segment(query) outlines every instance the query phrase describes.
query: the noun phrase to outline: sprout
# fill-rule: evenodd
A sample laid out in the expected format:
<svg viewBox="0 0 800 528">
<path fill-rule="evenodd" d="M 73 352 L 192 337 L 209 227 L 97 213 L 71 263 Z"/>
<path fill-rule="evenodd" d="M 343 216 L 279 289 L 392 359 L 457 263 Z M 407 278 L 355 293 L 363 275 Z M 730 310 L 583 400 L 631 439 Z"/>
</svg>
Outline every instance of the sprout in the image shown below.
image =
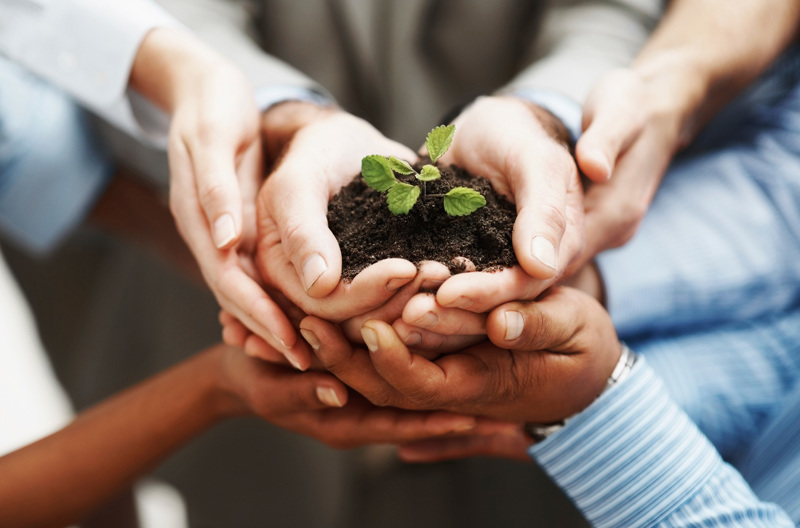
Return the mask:
<svg viewBox="0 0 800 528">
<path fill-rule="evenodd" d="M 370 155 L 362 158 L 362 175 L 368 186 L 379 192 L 387 192 L 387 204 L 391 212 L 396 215 L 409 213 L 418 200 L 421 193 L 425 197 L 443 197 L 445 212 L 451 216 L 463 216 L 468 215 L 486 204 L 486 200 L 478 191 L 465 187 L 455 187 L 445 194 L 426 195 L 426 182 L 441 179 L 441 174 L 438 168 L 430 164 L 425 164 L 420 172 L 415 171 L 409 163 L 394 157 L 387 158 L 377 155 Z M 443 156 L 452 142 L 455 131 L 455 125 L 435 127 L 426 137 L 426 147 L 433 164 Z M 405 175 L 414 174 L 416 179 L 422 182 L 422 193 L 419 187 L 398 181 L 394 172 Z"/>
</svg>

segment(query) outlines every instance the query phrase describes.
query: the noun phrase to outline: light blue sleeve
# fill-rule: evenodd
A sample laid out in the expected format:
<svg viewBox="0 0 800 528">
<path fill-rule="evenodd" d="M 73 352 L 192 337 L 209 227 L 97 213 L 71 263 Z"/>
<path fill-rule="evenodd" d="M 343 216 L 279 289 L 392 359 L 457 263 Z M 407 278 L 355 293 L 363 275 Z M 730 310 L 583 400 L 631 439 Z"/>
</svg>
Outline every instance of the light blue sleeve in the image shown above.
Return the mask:
<svg viewBox="0 0 800 528">
<path fill-rule="evenodd" d="M 557 483 L 593 526 L 604 527 L 635 526 L 694 527 L 713 526 L 738 527 L 794 527 L 793 523 L 781 509 L 758 499 L 738 472 L 722 460 L 718 453 L 686 415 L 670 398 L 663 385 L 641 356 L 627 379 L 604 393 L 589 407 L 571 420 L 565 428 L 530 448 L 529 454 Z"/>
<path fill-rule="evenodd" d="M 43 252 L 51 249 L 82 221 L 107 183 L 113 171 L 112 163 L 104 147 L 94 135 L 82 110 L 62 92 L 40 80 L 18 66 L 0 56 L 0 233 L 15 243 L 32 252 Z"/>
</svg>

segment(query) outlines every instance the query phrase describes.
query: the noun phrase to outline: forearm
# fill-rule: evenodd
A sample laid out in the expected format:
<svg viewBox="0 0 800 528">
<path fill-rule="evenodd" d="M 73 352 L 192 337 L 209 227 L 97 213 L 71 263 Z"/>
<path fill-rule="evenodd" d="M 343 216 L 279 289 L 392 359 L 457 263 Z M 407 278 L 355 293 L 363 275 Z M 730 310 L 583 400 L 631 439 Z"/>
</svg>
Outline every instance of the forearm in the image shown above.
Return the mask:
<svg viewBox="0 0 800 528">
<path fill-rule="evenodd" d="M 710 118 L 767 68 L 796 35 L 800 16 L 800 3 L 792 0 L 673 0 L 665 16 L 648 42 L 634 61 L 633 68 L 648 83 L 672 94 L 671 98 L 661 99 L 675 101 L 676 107 L 668 109 L 677 113 L 680 120 L 681 142 L 686 144 Z"/>
<path fill-rule="evenodd" d="M 0 459 L 0 526 L 61 526 L 81 519 L 97 505 L 155 465 L 174 449 L 230 413 L 216 379 L 224 349 L 217 348 L 197 356 L 87 411 L 63 430 Z"/>
</svg>

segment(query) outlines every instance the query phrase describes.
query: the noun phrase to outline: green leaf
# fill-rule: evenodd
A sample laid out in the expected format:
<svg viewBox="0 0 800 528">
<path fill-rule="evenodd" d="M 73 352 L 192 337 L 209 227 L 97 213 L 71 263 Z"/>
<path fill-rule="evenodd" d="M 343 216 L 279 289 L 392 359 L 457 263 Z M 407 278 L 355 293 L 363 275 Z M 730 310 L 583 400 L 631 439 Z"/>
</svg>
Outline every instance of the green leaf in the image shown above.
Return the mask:
<svg viewBox="0 0 800 528">
<path fill-rule="evenodd" d="M 455 125 L 447 125 L 449 126 L 440 125 L 432 130 L 428 135 L 426 139 L 426 147 L 431 160 L 435 163 L 448 149 L 453 139 L 455 131 Z"/>
<path fill-rule="evenodd" d="M 437 180 L 441 178 L 441 174 L 438 168 L 434 166 L 430 165 L 425 165 L 422 169 L 420 174 L 417 175 L 416 178 L 421 181 L 432 181 Z"/>
<path fill-rule="evenodd" d="M 450 190 L 444 197 L 444 207 L 447 214 L 451 216 L 463 216 L 468 215 L 480 208 L 486 205 L 486 200 L 480 193 L 472 189 L 464 187 L 457 187 Z"/>
<path fill-rule="evenodd" d="M 416 172 L 409 163 L 405 161 L 392 156 L 389 156 L 389 163 L 392 170 L 400 174 L 409 175 Z"/>
<path fill-rule="evenodd" d="M 362 158 L 362 175 L 368 186 L 380 192 L 386 191 L 396 184 L 397 180 L 393 173 L 388 160 L 382 156 L 376 155 L 370 155 Z"/>
<path fill-rule="evenodd" d="M 390 188 L 387 194 L 387 203 L 390 210 L 395 215 L 408 213 L 416 203 L 420 193 L 419 187 L 405 183 L 399 182 Z"/>
</svg>

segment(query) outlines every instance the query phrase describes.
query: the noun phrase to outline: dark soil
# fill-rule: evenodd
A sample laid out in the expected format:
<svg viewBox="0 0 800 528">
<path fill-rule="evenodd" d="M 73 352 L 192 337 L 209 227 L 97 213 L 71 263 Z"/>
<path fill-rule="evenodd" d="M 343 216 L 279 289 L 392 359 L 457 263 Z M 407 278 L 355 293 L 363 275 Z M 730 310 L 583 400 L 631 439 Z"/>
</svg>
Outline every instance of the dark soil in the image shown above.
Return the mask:
<svg viewBox="0 0 800 528">
<path fill-rule="evenodd" d="M 447 266 L 453 274 L 466 271 L 461 256 L 472 262 L 478 271 L 490 271 L 513 266 L 517 263 L 512 244 L 512 231 L 516 213 L 515 206 L 493 190 L 488 180 L 474 176 L 457 166 L 441 167 L 442 179 L 427 183 L 427 194 L 444 194 L 454 187 L 463 186 L 475 189 L 486 198 L 487 204 L 470 215 L 462 217 L 451 217 L 445 214 L 442 197 L 421 196 L 408 215 L 393 215 L 387 207 L 385 193 L 380 193 L 368 187 L 359 174 L 333 198 L 329 205 L 327 218 L 330 229 L 339 241 L 343 260 L 342 278 L 350 280 L 369 265 L 387 258 L 403 258 L 417 264 L 425 260 L 439 261 Z M 421 186 L 414 176 L 397 175 L 398 180 Z M 421 163 L 414 168 L 420 171 Z"/>
</svg>

